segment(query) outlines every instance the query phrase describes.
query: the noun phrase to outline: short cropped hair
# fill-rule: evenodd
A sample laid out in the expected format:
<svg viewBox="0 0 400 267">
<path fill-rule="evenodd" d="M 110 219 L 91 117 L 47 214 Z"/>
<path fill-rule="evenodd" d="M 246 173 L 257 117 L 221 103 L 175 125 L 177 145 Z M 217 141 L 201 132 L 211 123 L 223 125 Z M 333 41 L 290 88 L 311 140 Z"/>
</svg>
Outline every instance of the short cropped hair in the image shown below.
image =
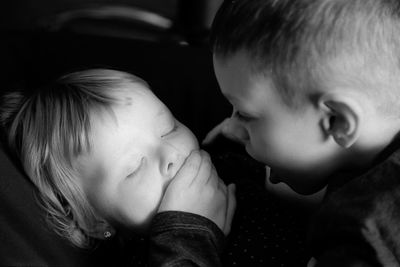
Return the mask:
<svg viewBox="0 0 400 267">
<path fill-rule="evenodd" d="M 104 232 L 113 229 L 104 219 L 98 216 L 77 182 L 80 174 L 76 171 L 74 159 L 81 154 L 90 151 L 91 112 L 111 111 L 111 105 L 124 100 L 115 93 L 123 90 L 127 84 L 138 83 L 145 83 L 141 79 L 124 72 L 106 69 L 90 69 L 67 74 L 48 86 L 29 92 L 15 92 L 5 95 L 2 100 L 0 119 L 7 136 L 9 147 L 20 160 L 23 167 L 29 177 L 38 189 L 44 207 L 48 213 L 49 221 L 57 233 L 68 239 L 75 245 L 83 248 L 93 246 L 93 239 L 105 239 Z"/>
<path fill-rule="evenodd" d="M 335 64 L 341 64 L 336 70 L 343 75 L 343 83 L 356 83 L 357 88 L 363 88 L 368 95 L 381 100 L 377 105 L 386 110 L 388 103 L 394 104 L 399 103 L 398 88 L 399 83 L 400 39 L 400 1 L 396 0 L 227 0 L 220 7 L 213 22 L 210 40 L 214 55 L 222 60 L 241 50 L 245 51 L 254 64 L 252 66 L 255 73 L 269 75 L 287 105 L 294 108 L 298 107 L 306 92 L 316 88 L 323 88 L 324 84 Z M 398 107 L 396 114 L 400 114 Z"/>
</svg>

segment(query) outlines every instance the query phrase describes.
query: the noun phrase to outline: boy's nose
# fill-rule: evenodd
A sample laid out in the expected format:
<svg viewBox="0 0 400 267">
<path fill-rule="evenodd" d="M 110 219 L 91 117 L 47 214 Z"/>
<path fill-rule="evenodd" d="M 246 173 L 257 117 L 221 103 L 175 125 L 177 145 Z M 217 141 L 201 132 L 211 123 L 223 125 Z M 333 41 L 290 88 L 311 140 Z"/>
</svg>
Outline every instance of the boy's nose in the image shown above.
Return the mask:
<svg viewBox="0 0 400 267">
<path fill-rule="evenodd" d="M 243 126 L 241 122 L 235 117 L 231 117 L 228 122 L 224 130 L 224 134 L 228 137 L 232 139 L 241 143 L 246 143 L 249 139 L 249 135 L 247 130 L 245 126 Z"/>
</svg>

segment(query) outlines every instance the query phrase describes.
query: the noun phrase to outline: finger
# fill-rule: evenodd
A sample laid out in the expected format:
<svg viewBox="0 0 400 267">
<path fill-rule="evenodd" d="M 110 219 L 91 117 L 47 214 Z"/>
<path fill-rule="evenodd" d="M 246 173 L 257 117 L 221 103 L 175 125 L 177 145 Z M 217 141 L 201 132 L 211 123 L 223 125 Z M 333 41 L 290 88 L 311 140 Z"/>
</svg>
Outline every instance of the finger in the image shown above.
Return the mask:
<svg viewBox="0 0 400 267">
<path fill-rule="evenodd" d="M 224 194 L 224 196 L 227 196 L 228 192 L 227 186 L 225 185 L 224 181 L 220 178 L 218 178 L 218 189 L 222 191 Z"/>
<path fill-rule="evenodd" d="M 224 230 L 223 231 L 225 235 L 228 235 L 231 229 L 231 225 L 235 211 L 236 207 L 236 198 L 235 194 L 236 190 L 236 186 L 235 184 L 232 184 L 228 185 L 227 204 L 226 217 L 225 221 Z"/>
<path fill-rule="evenodd" d="M 316 266 L 317 262 L 317 260 L 313 257 L 312 257 L 307 264 L 307 267 L 312 267 Z"/>
<path fill-rule="evenodd" d="M 202 185 L 206 184 L 210 176 L 212 168 L 212 165 L 210 157 L 205 151 L 200 151 L 201 158 L 201 162 L 200 164 L 198 173 L 196 177 L 192 182 L 192 184 L 202 184 Z"/>
<path fill-rule="evenodd" d="M 198 174 L 200 165 L 202 160 L 202 158 L 199 151 L 192 151 L 191 153 L 185 161 L 184 163 L 175 176 L 171 183 L 175 183 L 180 182 L 185 180 L 187 184 L 191 184 Z"/>
<path fill-rule="evenodd" d="M 226 118 L 219 124 L 212 129 L 206 136 L 203 140 L 202 143 L 202 145 L 206 145 L 212 143 L 219 135 L 223 133 L 223 130 L 225 126 L 227 120 L 229 120 L 229 118 Z"/>
<path fill-rule="evenodd" d="M 217 171 L 214 165 L 212 167 L 212 172 L 211 176 L 213 180 L 211 181 L 210 179 L 210 182 L 213 182 L 214 183 L 216 188 L 220 190 L 224 188 L 225 187 L 226 187 L 224 183 L 220 178 L 218 175 Z M 224 192 L 225 194 L 225 191 Z"/>
<path fill-rule="evenodd" d="M 219 178 L 215 168 L 213 164 L 211 167 L 210 175 L 206 183 L 212 187 L 218 189 L 219 187 Z"/>
</svg>

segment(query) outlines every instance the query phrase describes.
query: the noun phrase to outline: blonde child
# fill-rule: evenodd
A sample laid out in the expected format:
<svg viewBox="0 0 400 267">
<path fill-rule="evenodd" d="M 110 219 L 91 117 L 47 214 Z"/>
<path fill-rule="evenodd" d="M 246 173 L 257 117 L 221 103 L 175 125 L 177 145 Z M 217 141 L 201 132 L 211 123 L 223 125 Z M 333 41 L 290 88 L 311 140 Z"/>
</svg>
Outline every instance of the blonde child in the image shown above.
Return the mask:
<svg viewBox="0 0 400 267">
<path fill-rule="evenodd" d="M 221 251 L 224 235 L 229 232 L 235 206 L 234 187 L 225 185 L 219 178 L 206 152 L 199 150 L 197 140 L 190 130 L 174 118 L 170 111 L 151 91 L 146 83 L 136 76 L 120 71 L 105 69 L 91 69 L 67 74 L 48 86 L 29 92 L 14 92 L 2 97 L 1 123 L 7 134 L 9 147 L 20 160 L 25 171 L 38 190 L 42 203 L 48 214 L 50 224 L 55 231 L 79 247 L 86 248 L 95 245 L 96 240 L 108 239 L 118 234 L 127 236 L 131 232 L 148 232 L 151 236 L 150 264 L 154 266 L 183 263 L 179 260 L 170 261 L 180 255 L 174 249 L 179 243 L 173 244 L 176 237 L 192 240 L 192 250 L 199 250 L 202 244 L 195 244 L 206 238 L 215 241 L 215 246 L 203 252 L 215 256 Z M 212 230 L 206 232 L 197 230 L 198 221 L 204 223 Z M 211 260 L 204 264 L 219 265 L 219 261 Z"/>
</svg>

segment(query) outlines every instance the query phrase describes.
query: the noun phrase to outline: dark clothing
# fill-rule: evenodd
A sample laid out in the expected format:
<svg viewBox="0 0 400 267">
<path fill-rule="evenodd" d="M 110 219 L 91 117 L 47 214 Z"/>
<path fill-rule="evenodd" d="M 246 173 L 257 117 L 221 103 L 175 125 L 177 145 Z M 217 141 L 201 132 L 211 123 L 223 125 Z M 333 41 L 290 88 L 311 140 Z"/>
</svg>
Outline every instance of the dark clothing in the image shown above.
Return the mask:
<svg viewBox="0 0 400 267">
<path fill-rule="evenodd" d="M 382 153 L 376 165 L 364 174 L 354 177 L 335 185 L 331 185 L 323 203 L 315 214 L 308 234 L 311 254 L 317 259 L 317 266 L 400 266 L 400 151 L 395 151 L 399 146 L 394 143 Z M 191 235 L 191 230 L 180 227 L 176 236 L 173 227 L 163 234 L 164 240 L 170 240 L 169 244 L 178 243 L 172 253 L 167 252 L 162 257 L 167 258 L 169 262 L 173 262 L 173 257 L 179 258 L 183 262 L 182 255 L 192 261 L 188 265 L 165 265 L 168 266 L 203 266 L 204 262 L 218 262 L 217 253 L 209 253 L 210 250 L 216 250 L 215 239 L 207 238 L 213 230 L 197 232 L 201 237 L 195 245 L 202 249 L 197 249 L 191 244 L 192 239 L 186 238 Z M 195 228 L 211 227 L 198 220 L 199 226 L 190 225 Z M 161 240 L 153 235 L 153 242 L 157 243 Z M 152 250 L 154 254 L 149 255 L 160 257 L 159 252 Z M 168 225 L 170 221 L 162 223 Z M 302 262 L 299 266 L 304 266 Z"/>
<path fill-rule="evenodd" d="M 150 266 L 195 266 L 214 267 L 222 266 L 220 259 L 225 238 L 221 230 L 211 221 L 204 217 L 195 214 L 182 212 L 169 211 L 160 213 L 156 215 L 152 222 L 150 237 L 150 259 L 149 257 Z"/>
<path fill-rule="evenodd" d="M 397 145 L 393 145 L 382 154 L 386 159 L 364 174 L 342 184 L 333 186 L 315 217 L 310 233 L 310 242 L 313 253 L 320 262 L 317 266 L 400 266 L 400 150 L 390 154 Z"/>
</svg>

